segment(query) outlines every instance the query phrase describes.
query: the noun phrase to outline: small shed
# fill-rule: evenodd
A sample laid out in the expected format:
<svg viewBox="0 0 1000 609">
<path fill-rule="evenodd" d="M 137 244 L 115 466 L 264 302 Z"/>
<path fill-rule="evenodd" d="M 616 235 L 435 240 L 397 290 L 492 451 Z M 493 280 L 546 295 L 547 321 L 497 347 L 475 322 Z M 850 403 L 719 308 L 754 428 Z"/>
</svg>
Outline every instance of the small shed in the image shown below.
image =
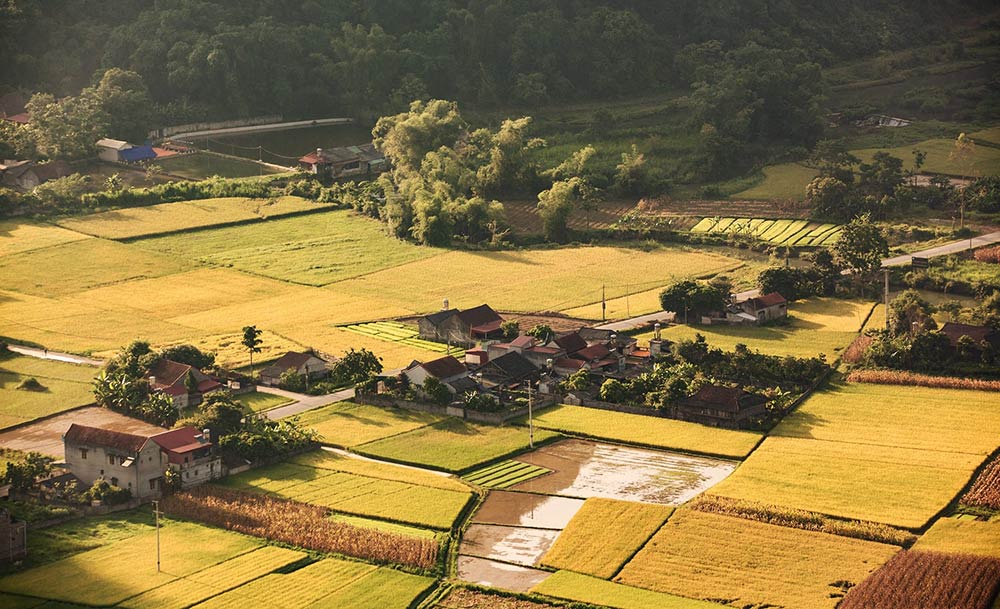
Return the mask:
<svg viewBox="0 0 1000 609">
<path fill-rule="evenodd" d="M 115 163 L 122 162 L 122 153 L 134 146 L 125 141 L 108 138 L 103 138 L 97 141 L 96 145 L 98 149 L 98 158 L 101 160 Z"/>
<path fill-rule="evenodd" d="M 310 352 L 296 352 L 290 351 L 260 371 L 260 380 L 262 384 L 270 386 L 278 385 L 281 381 L 281 377 L 290 371 L 301 377 L 308 374 L 310 379 L 319 379 L 328 375 L 327 362 Z"/>
<path fill-rule="evenodd" d="M 748 299 L 738 304 L 741 310 L 745 313 L 754 317 L 758 323 L 772 320 L 787 317 L 787 300 L 778 292 L 771 293 Z"/>
</svg>

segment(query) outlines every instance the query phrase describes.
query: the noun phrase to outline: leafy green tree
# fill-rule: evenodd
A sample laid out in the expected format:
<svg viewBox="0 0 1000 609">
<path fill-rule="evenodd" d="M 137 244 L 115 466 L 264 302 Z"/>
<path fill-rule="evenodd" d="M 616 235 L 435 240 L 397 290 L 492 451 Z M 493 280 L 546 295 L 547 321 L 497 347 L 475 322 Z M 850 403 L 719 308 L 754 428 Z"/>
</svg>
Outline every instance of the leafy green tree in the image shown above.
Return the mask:
<svg viewBox="0 0 1000 609">
<path fill-rule="evenodd" d="M 888 314 L 888 329 L 891 335 L 896 336 L 907 334 L 913 334 L 917 332 L 936 329 L 936 322 L 931 318 L 935 308 L 915 290 L 909 289 L 896 296 L 890 303 Z"/>
<path fill-rule="evenodd" d="M 807 274 L 802 269 L 782 266 L 776 266 L 765 269 L 758 274 L 757 281 L 757 287 L 763 295 L 777 291 L 789 301 L 795 301 L 812 295 Z"/>
<path fill-rule="evenodd" d="M 173 427 L 177 420 L 179 413 L 170 396 L 161 392 L 152 392 L 134 412 L 146 421 L 162 427 Z"/>
<path fill-rule="evenodd" d="M 197 369 L 206 370 L 213 368 L 215 365 L 215 354 L 210 352 L 204 352 L 192 345 L 188 344 L 182 344 L 164 348 L 160 352 L 160 356 L 165 359 L 192 366 Z"/>
<path fill-rule="evenodd" d="M 52 159 L 82 159 L 96 156 L 96 142 L 106 134 L 109 118 L 98 100 L 92 95 L 83 95 L 56 100 L 52 95 L 39 93 L 31 97 L 26 107 L 32 118 L 29 128 L 40 153 Z"/>
<path fill-rule="evenodd" d="M 817 177 L 808 184 L 806 190 L 806 200 L 811 207 L 811 213 L 812 217 L 842 221 L 849 221 L 853 216 L 856 210 L 855 195 L 851 187 L 837 178 L 831 177 Z"/>
<path fill-rule="evenodd" d="M 503 335 L 504 340 L 509 341 L 518 337 L 520 333 L 520 325 L 518 321 L 514 320 L 507 320 L 501 323 L 500 329 Z"/>
<path fill-rule="evenodd" d="M 630 151 L 622 153 L 621 162 L 616 166 L 615 185 L 625 194 L 636 196 L 644 195 L 648 185 L 648 170 L 645 156 L 639 151 L 636 145 L 632 144 Z"/>
<path fill-rule="evenodd" d="M 0 121 L 0 159 L 30 159 L 36 157 L 37 149 L 33 134 L 28 126 L 10 121 Z"/>
<path fill-rule="evenodd" d="M 888 256 L 888 243 L 883 230 L 877 225 L 871 221 L 870 216 L 864 214 L 845 225 L 840 237 L 833 247 L 834 259 L 838 265 L 858 275 L 866 275 L 878 270 L 882 264 L 882 260 Z"/>
<path fill-rule="evenodd" d="M 871 163 L 861 163 L 859 169 L 859 186 L 866 192 L 877 197 L 888 196 L 892 195 L 897 187 L 904 183 L 903 160 L 883 151 L 874 153 Z"/>
<path fill-rule="evenodd" d="M 194 420 L 195 426 L 199 429 L 209 429 L 214 439 L 219 437 L 237 432 L 241 428 L 243 420 L 248 414 L 246 406 L 238 402 L 228 392 L 214 392 L 207 395 Z"/>
<path fill-rule="evenodd" d="M 104 72 L 96 86 L 91 91 L 86 89 L 83 95 L 92 95 L 97 99 L 101 109 L 107 118 L 107 133 L 117 138 L 140 143 L 145 140 L 151 127 L 153 103 L 148 90 L 140 75 L 135 72 L 118 68 L 112 68 Z"/>
<path fill-rule="evenodd" d="M 378 147 L 397 170 L 407 173 L 413 173 L 417 171 L 426 154 L 444 147 L 453 147 L 466 128 L 466 124 L 461 117 L 456 102 L 433 99 L 426 102 L 417 100 L 411 103 L 408 111 L 397 115 L 380 118 L 372 132 L 374 144 Z"/>
<path fill-rule="evenodd" d="M 537 324 L 525 332 L 525 334 L 531 336 L 544 343 L 550 341 L 554 337 L 554 333 L 551 327 L 547 324 Z"/>
<path fill-rule="evenodd" d="M 12 489 L 22 492 L 30 490 L 38 479 L 48 475 L 52 469 L 53 458 L 34 451 L 18 453 L 12 458 L 8 455 L 3 473 L 0 477 L 0 483 L 11 485 Z"/>
<path fill-rule="evenodd" d="M 968 185 L 961 195 L 966 199 L 970 208 L 986 213 L 995 213 L 1000 212 L 1000 176 L 995 175 L 978 178 Z"/>
<path fill-rule="evenodd" d="M 332 375 L 335 381 L 340 384 L 356 384 L 364 382 L 373 376 L 379 374 L 383 369 L 381 358 L 377 357 L 374 353 L 366 349 L 355 350 L 352 348 L 337 361 L 333 368 Z"/>
<path fill-rule="evenodd" d="M 725 306 L 726 296 L 710 285 L 690 280 L 683 280 L 667 287 L 660 293 L 660 302 L 663 310 L 675 312 L 679 317 L 683 313 L 684 324 L 688 322 L 690 313 L 697 317 L 711 312 L 723 310 Z"/>
<path fill-rule="evenodd" d="M 623 403 L 627 401 L 629 397 L 629 393 L 625 385 L 620 381 L 616 379 L 607 379 L 601 386 L 599 392 L 600 400 L 612 403 Z"/>
<path fill-rule="evenodd" d="M 551 188 L 539 193 L 537 207 L 543 226 L 543 232 L 547 240 L 562 243 L 569 240 L 569 219 L 574 209 L 581 201 L 580 190 L 583 186 L 581 178 L 574 177 L 567 180 L 554 182 Z"/>
<path fill-rule="evenodd" d="M 442 406 L 452 402 L 453 396 L 447 386 L 434 376 L 428 376 L 423 383 L 422 389 L 426 396 L 434 403 Z"/>
<path fill-rule="evenodd" d="M 584 368 L 572 373 L 566 380 L 561 383 L 563 389 L 571 391 L 585 391 L 591 388 L 592 382 L 590 372 Z"/>
<path fill-rule="evenodd" d="M 254 353 L 260 353 L 262 349 L 260 346 L 263 342 L 261 338 L 262 331 L 255 326 L 250 325 L 243 328 L 243 337 L 241 343 L 247 349 L 249 354 L 251 375 L 252 377 L 254 371 L 253 362 L 253 357 Z"/>
</svg>

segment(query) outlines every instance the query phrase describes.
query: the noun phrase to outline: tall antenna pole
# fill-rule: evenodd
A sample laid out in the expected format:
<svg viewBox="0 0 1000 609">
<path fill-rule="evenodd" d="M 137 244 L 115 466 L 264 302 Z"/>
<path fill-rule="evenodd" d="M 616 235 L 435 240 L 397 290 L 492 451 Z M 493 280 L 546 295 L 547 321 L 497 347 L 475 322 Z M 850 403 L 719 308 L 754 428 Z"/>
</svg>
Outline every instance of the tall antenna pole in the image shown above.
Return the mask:
<svg viewBox="0 0 1000 609">
<path fill-rule="evenodd" d="M 888 330 L 890 317 L 889 312 L 889 269 L 885 267 L 884 272 L 884 291 L 885 313 L 885 329 Z"/>
<path fill-rule="evenodd" d="M 606 293 L 605 286 L 606 285 L 602 284 L 602 321 L 606 321 Z"/>
<path fill-rule="evenodd" d="M 157 573 L 161 573 L 160 544 L 160 517 L 161 513 L 159 509 L 159 501 L 153 501 L 152 504 L 155 517 L 156 535 L 156 557 Z"/>
<path fill-rule="evenodd" d="M 533 439 L 533 415 L 532 392 L 532 386 L 530 378 L 528 381 L 528 405 L 529 427 L 529 448 L 534 448 Z"/>
</svg>

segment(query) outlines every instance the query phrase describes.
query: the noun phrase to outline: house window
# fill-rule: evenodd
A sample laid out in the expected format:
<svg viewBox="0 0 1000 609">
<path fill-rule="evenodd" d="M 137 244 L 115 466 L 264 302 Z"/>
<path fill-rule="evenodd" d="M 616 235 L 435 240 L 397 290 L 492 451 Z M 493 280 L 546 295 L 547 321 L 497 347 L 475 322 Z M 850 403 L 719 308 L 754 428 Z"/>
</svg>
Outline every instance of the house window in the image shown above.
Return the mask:
<svg viewBox="0 0 1000 609">
<path fill-rule="evenodd" d="M 110 465 L 115 465 L 115 455 L 108 454 L 108 460 Z"/>
<path fill-rule="evenodd" d="M 81 458 L 82 459 L 87 459 L 87 457 L 88 449 L 84 448 L 80 448 Z"/>
<path fill-rule="evenodd" d="M 111 480 L 111 484 L 114 486 L 118 486 L 118 481 L 117 477 L 112 477 Z"/>
<path fill-rule="evenodd" d="M 198 474 L 198 470 L 196 468 L 194 471 L 194 474 L 197 478 Z"/>
<path fill-rule="evenodd" d="M 149 480 L 149 486 L 150 490 L 156 490 L 157 486 L 158 479 L 154 478 Z"/>
</svg>

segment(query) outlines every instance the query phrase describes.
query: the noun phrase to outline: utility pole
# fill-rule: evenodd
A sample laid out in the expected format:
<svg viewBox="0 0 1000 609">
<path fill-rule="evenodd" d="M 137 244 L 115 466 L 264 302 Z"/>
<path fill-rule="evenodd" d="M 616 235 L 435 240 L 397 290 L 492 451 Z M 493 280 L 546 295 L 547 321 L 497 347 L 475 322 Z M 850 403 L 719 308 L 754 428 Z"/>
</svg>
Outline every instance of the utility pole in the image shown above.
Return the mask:
<svg viewBox="0 0 1000 609">
<path fill-rule="evenodd" d="M 606 285 L 602 284 L 602 321 L 606 321 L 606 291 L 605 286 Z"/>
<path fill-rule="evenodd" d="M 528 382 L 528 405 L 529 427 L 529 448 L 534 448 L 533 439 L 533 415 L 532 392 L 532 385 L 530 379 Z"/>
<path fill-rule="evenodd" d="M 156 557 L 157 573 L 161 573 L 160 544 L 160 517 L 161 513 L 159 509 L 159 501 L 153 501 L 152 504 L 155 517 L 156 535 Z"/>
<path fill-rule="evenodd" d="M 885 328 L 888 332 L 889 326 L 889 322 L 890 318 L 889 313 L 889 269 L 884 267 L 884 291 L 885 313 Z"/>
</svg>

